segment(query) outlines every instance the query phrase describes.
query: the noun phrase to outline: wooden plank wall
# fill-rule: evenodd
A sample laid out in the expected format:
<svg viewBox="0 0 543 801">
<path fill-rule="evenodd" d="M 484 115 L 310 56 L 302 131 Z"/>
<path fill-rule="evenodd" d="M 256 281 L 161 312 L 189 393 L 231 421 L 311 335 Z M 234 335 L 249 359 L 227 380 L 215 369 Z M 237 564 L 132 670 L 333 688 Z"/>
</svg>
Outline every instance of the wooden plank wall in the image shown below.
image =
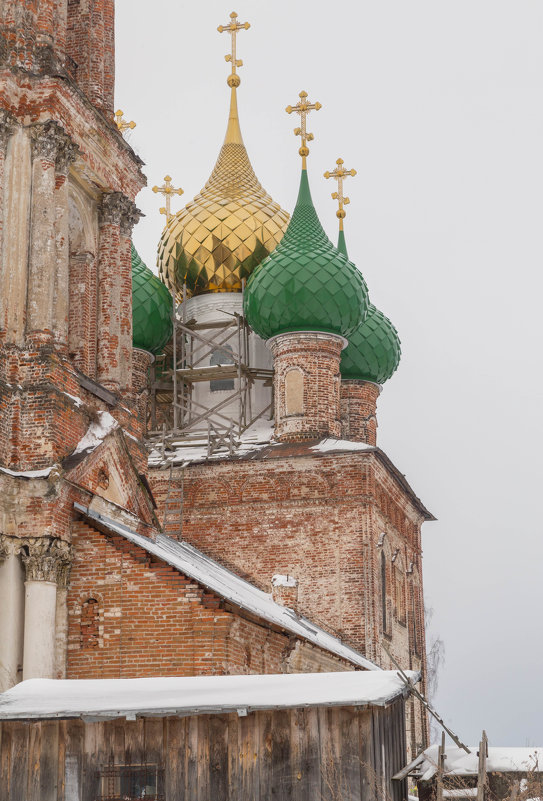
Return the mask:
<svg viewBox="0 0 543 801">
<path fill-rule="evenodd" d="M 4 722 L 0 724 L 0 801 L 95 801 L 99 796 L 99 769 L 110 764 L 162 764 L 164 768 L 166 801 L 343 801 L 403 801 L 406 797 L 406 785 L 391 782 L 391 777 L 406 764 L 404 704 L 401 700 L 386 708 L 329 707 L 255 712 L 243 717 L 233 714 L 112 721 L 91 723 L 75 720 L 34 723 Z"/>
</svg>

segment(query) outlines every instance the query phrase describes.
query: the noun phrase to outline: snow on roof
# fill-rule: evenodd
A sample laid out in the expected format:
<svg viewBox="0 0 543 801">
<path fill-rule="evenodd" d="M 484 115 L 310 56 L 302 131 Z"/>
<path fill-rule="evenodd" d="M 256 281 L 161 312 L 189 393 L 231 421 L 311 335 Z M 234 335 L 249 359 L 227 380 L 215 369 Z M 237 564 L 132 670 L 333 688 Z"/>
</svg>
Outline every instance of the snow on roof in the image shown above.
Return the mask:
<svg viewBox="0 0 543 801">
<path fill-rule="evenodd" d="M 487 772 L 527 772 L 532 771 L 543 772 L 543 747 L 488 747 Z M 471 755 L 460 748 L 451 746 L 446 748 L 445 772 L 452 775 L 465 776 L 478 775 L 478 746 L 470 746 Z M 433 745 L 423 752 L 423 760 L 420 766 L 421 780 L 426 781 L 431 779 L 437 771 L 439 745 Z"/>
<path fill-rule="evenodd" d="M 320 452 L 347 451 L 375 450 L 375 447 L 367 443 L 336 439 L 332 438 L 326 438 L 310 448 L 310 450 Z"/>
<path fill-rule="evenodd" d="M 208 435 L 203 433 L 201 438 L 191 439 L 185 439 L 181 438 L 177 441 L 173 441 L 166 457 L 162 456 L 161 446 L 157 446 L 151 450 L 149 457 L 149 466 L 162 466 L 166 464 L 178 465 L 187 462 L 192 463 L 207 460 L 219 460 L 231 457 L 230 451 L 224 447 L 208 455 Z M 272 443 L 274 430 L 273 421 L 259 419 L 248 428 L 238 439 L 234 449 L 235 456 L 240 456 L 263 449 Z"/>
<path fill-rule="evenodd" d="M 33 479 L 48 478 L 53 469 L 53 466 L 47 468 L 39 470 L 27 471 L 13 471 L 9 469 L 0 467 L 0 473 L 2 473 L 13 477 L 29 479 Z"/>
<path fill-rule="evenodd" d="M 94 510 L 75 503 L 74 508 L 90 520 L 124 537 L 237 606 L 268 621 L 357 666 L 372 671 L 381 671 L 379 667 L 361 654 L 304 617 L 298 616 L 293 610 L 275 602 L 271 595 L 259 589 L 219 564 L 188 543 L 160 534 L 153 540 L 137 533 L 129 526 L 118 520 L 114 520 Z"/>
<path fill-rule="evenodd" d="M 94 719 L 144 716 L 148 717 L 173 715 L 202 714 L 235 711 L 242 715 L 258 709 L 278 709 L 317 706 L 384 706 L 405 693 L 405 686 L 395 671 L 363 672 L 356 671 L 336 673 L 220 676 L 161 678 L 90 680 L 63 680 L 35 679 L 24 681 L 0 696 L 0 720 L 15 720 L 82 717 Z"/>
<path fill-rule="evenodd" d="M 74 455 L 93 450 L 101 444 L 108 434 L 119 427 L 117 422 L 108 411 L 99 411 L 97 422 L 92 422 L 83 438 L 78 443 L 72 455 Z"/>
</svg>

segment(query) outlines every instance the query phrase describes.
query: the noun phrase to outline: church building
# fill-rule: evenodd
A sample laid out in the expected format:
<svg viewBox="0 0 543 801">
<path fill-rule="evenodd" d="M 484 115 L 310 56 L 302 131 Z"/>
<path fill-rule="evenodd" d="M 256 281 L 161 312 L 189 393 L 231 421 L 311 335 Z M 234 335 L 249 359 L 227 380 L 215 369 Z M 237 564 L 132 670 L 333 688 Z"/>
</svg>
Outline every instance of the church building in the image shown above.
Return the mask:
<svg viewBox="0 0 543 801">
<path fill-rule="evenodd" d="M 243 141 L 238 110 L 237 35 L 250 27 L 234 14 L 219 31 L 230 35 L 229 109 L 224 143 L 206 185 L 180 212 L 171 212 L 172 180 L 154 189 L 166 196 L 166 223 L 158 247 L 158 277 L 142 262 L 132 242 L 138 192 L 146 185 L 142 162 L 123 136 L 124 123 L 114 108 L 114 0 L 5 0 L 0 9 L 0 799 L 183 798 L 173 777 L 201 776 L 197 798 L 268 798 L 266 786 L 278 774 L 290 798 L 325 797 L 336 771 L 355 771 L 345 798 L 375 798 L 371 775 L 387 780 L 429 744 L 426 708 L 410 687 L 424 691 L 426 669 L 421 526 L 434 518 L 377 442 L 377 399 L 401 360 L 400 340 L 392 323 L 373 303 L 362 273 L 347 255 L 343 182 L 351 174 L 340 159 L 328 177 L 338 181 L 338 243 L 329 241 L 311 198 L 308 119 L 322 108 L 303 92 L 287 112 L 299 118 L 301 168 L 298 199 L 290 215 L 259 184 Z M 260 790 L 245 785 L 232 765 L 253 750 L 260 771 Z M 48 793 L 32 786 L 36 758 Z M 241 727 L 246 715 L 254 728 L 242 749 Z M 399 801 L 406 793 L 390 784 L 390 794 Z M 202 759 L 211 772 L 201 779 Z"/>
</svg>

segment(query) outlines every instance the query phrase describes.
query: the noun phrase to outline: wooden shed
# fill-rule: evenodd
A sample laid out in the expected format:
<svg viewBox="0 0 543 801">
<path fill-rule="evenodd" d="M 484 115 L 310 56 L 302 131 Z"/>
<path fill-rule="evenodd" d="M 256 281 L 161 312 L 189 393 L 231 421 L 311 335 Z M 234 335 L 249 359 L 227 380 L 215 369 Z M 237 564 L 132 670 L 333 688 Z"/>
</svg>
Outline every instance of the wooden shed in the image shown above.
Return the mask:
<svg viewBox="0 0 543 801">
<path fill-rule="evenodd" d="M 0 801 L 124 801 L 143 798 L 159 801 L 352 801 L 356 799 L 402 801 L 407 798 L 406 784 L 390 780 L 406 762 L 404 699 L 405 687 L 394 671 L 254 676 L 234 676 L 83 681 L 30 680 L 0 696 Z"/>
</svg>

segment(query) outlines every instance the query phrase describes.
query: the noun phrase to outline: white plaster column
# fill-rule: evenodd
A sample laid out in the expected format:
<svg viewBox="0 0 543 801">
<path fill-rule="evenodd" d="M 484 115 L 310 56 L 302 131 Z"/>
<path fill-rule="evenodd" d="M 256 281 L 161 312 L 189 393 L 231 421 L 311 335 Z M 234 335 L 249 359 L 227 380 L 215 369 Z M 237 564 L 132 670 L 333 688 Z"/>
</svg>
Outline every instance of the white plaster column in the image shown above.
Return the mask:
<svg viewBox="0 0 543 801">
<path fill-rule="evenodd" d="M 7 691 L 21 680 L 21 673 L 23 653 L 24 594 L 24 571 L 19 555 L 20 540 L 12 537 L 0 536 L 0 693 Z"/>
<path fill-rule="evenodd" d="M 70 166 L 77 156 L 78 148 L 65 134 L 58 146 L 55 165 L 56 169 L 55 199 L 56 211 L 55 227 L 56 239 L 56 269 L 54 293 L 54 300 L 53 323 L 55 340 L 62 346 L 67 346 L 68 342 L 69 312 L 69 274 L 70 270 L 69 235 L 69 174 Z"/>
<path fill-rule="evenodd" d="M 21 344 L 24 340 L 24 326 L 27 290 L 28 254 L 31 189 L 32 163 L 30 138 L 26 129 L 17 126 L 12 132 L 10 122 L 3 128 L 6 147 L 1 186 L 3 190 L 0 208 L 0 214 L 2 218 L 0 258 L 0 330 L 4 330 L 5 341 L 10 344 Z"/>
<path fill-rule="evenodd" d="M 53 120 L 31 126 L 32 156 L 32 178 L 31 223 L 29 257 L 29 275 L 26 328 L 28 334 L 37 334 L 47 339 L 52 338 L 54 327 L 54 309 L 55 275 L 57 266 L 56 243 L 56 205 L 55 198 L 57 154 L 60 146 L 65 139 L 65 135 L 60 125 Z"/>
<path fill-rule="evenodd" d="M 23 541 L 22 558 L 26 570 L 23 669 L 23 679 L 55 677 L 57 643 L 56 642 L 57 584 L 61 567 L 70 560 L 70 545 L 59 540 L 44 537 L 42 538 L 28 538 Z"/>
<path fill-rule="evenodd" d="M 55 659 L 54 678 L 59 679 L 66 679 L 66 673 L 67 650 L 68 636 L 68 587 L 71 562 L 68 558 L 60 561 L 57 578 L 56 610 L 55 617 Z"/>
</svg>

